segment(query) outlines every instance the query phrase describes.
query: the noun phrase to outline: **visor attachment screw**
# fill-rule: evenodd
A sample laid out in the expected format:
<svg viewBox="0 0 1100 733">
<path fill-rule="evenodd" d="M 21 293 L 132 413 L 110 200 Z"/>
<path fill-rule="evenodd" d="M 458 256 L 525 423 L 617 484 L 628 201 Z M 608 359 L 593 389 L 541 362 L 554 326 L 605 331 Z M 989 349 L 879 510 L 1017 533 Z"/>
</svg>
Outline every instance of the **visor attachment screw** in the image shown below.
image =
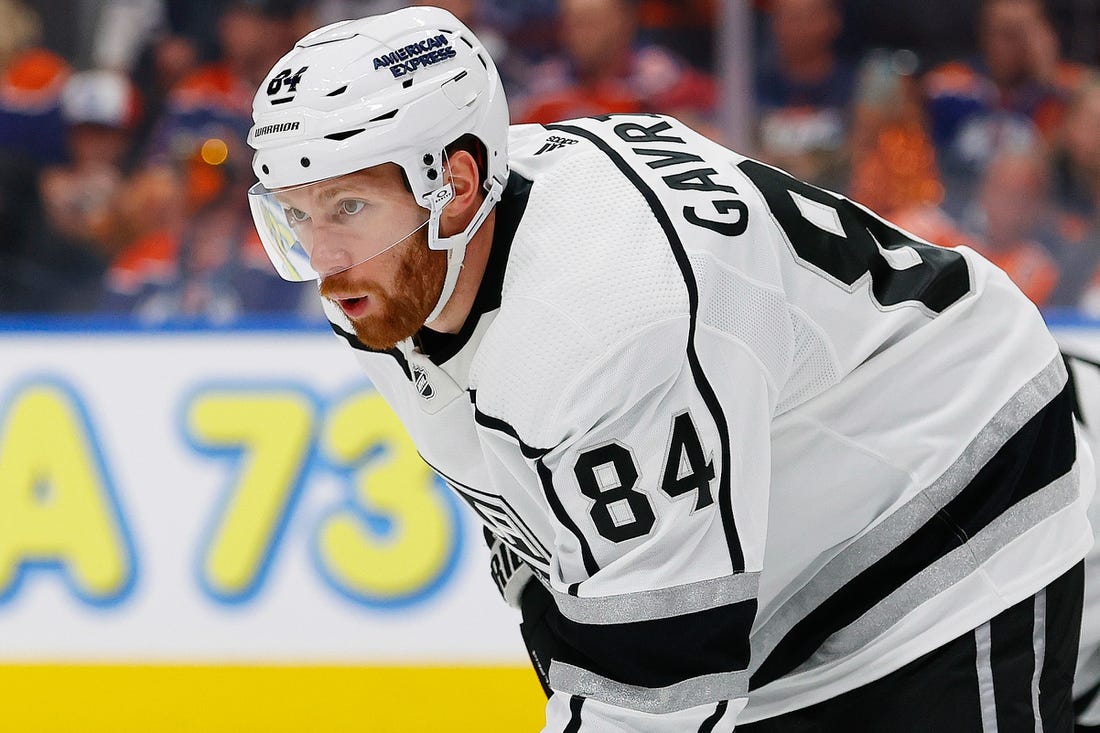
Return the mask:
<svg viewBox="0 0 1100 733">
<path fill-rule="evenodd" d="M 432 166 L 434 163 L 434 156 L 431 154 L 425 154 L 423 157 L 423 162 L 425 166 Z"/>
<path fill-rule="evenodd" d="M 308 157 L 305 157 L 301 158 L 300 163 L 302 167 L 309 167 L 311 163 L 310 159 Z"/>
<path fill-rule="evenodd" d="M 438 175 L 437 171 L 433 168 L 427 170 L 426 175 L 428 179 L 433 181 L 437 179 Z"/>
<path fill-rule="evenodd" d="M 267 174 L 271 173 L 270 172 L 268 165 L 264 164 L 261 167 L 263 173 Z"/>
</svg>

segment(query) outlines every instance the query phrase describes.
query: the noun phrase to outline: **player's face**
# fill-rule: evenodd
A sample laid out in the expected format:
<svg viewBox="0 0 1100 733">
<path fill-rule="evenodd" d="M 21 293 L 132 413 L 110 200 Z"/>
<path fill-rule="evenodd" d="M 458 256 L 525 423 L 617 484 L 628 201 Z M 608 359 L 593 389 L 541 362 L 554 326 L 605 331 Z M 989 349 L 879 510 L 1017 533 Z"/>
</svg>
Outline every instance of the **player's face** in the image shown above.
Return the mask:
<svg viewBox="0 0 1100 733">
<path fill-rule="evenodd" d="M 281 189 L 272 193 L 275 205 L 282 210 L 283 225 L 307 254 L 313 271 L 323 277 L 345 270 L 377 256 L 403 241 L 427 223 L 426 211 L 414 203 L 411 193 L 404 187 L 399 167 L 393 164 L 385 164 L 342 176 L 296 187 Z"/>
<path fill-rule="evenodd" d="M 324 266 L 325 248 L 332 244 L 336 254 L 347 248 L 355 249 L 356 244 L 343 239 L 328 241 L 318 233 L 313 252 L 315 270 L 334 272 L 321 278 L 320 293 L 339 307 L 351 322 L 360 341 L 372 349 L 386 349 L 411 336 L 423 325 L 441 293 L 446 270 L 446 252 L 428 250 L 426 229 L 420 225 L 426 217 L 426 212 L 417 205 L 405 187 L 396 166 L 386 170 L 373 169 L 332 180 L 329 190 L 319 189 L 318 195 L 348 210 L 358 209 L 362 200 L 362 210 L 369 209 L 374 225 L 386 231 L 412 231 L 406 238 L 367 260 L 336 272 Z M 355 237 L 353 230 L 339 233 L 338 237 Z M 364 228 L 358 236 L 366 237 L 377 236 Z"/>
</svg>

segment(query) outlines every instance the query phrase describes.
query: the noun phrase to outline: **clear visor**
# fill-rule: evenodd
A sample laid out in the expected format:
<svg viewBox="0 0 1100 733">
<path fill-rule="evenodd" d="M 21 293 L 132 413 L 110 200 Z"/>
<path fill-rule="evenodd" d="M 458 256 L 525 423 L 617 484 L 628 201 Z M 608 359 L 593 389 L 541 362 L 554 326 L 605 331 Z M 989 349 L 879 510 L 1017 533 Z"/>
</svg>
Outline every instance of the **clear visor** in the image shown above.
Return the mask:
<svg viewBox="0 0 1100 733">
<path fill-rule="evenodd" d="M 420 206 L 399 205 L 393 198 L 380 198 L 369 189 L 336 178 L 297 186 L 270 190 L 259 183 L 252 186 L 247 194 L 254 223 L 263 246 L 279 275 L 288 281 L 305 281 L 319 279 L 351 268 L 383 253 L 404 241 L 428 224 L 428 212 Z"/>
</svg>

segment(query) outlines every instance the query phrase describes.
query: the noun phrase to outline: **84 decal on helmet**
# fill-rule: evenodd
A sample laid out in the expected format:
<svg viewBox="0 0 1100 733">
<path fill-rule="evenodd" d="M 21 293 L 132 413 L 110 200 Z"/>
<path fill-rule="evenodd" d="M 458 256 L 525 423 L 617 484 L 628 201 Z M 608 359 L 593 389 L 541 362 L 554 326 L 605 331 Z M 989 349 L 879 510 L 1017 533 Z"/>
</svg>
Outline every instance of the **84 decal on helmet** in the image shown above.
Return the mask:
<svg viewBox="0 0 1100 733">
<path fill-rule="evenodd" d="M 297 91 L 298 84 L 301 82 L 302 74 L 306 71 L 308 67 L 303 66 L 295 72 L 289 68 L 283 70 L 271 78 L 266 87 L 267 96 L 274 96 L 280 93 L 284 87 L 291 93 L 290 96 L 270 100 L 272 104 L 281 104 L 293 101 L 294 98 L 293 93 Z"/>
</svg>

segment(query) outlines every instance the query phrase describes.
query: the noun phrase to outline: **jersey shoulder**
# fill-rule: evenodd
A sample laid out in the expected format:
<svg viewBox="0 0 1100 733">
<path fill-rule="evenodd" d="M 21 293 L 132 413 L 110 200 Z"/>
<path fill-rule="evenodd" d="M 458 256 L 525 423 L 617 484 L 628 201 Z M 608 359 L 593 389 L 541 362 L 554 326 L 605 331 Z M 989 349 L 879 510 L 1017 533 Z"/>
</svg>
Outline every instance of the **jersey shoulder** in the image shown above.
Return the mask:
<svg viewBox="0 0 1100 733">
<path fill-rule="evenodd" d="M 576 326 L 604 342 L 619 340 L 645 323 L 686 313 L 687 299 L 682 273 L 667 236 L 648 201 L 613 161 L 590 141 L 574 136 L 567 152 L 549 164 L 540 162 L 537 169 L 516 166 L 517 171 L 531 181 L 529 198 L 511 244 L 502 292 L 502 312 L 520 300 L 538 299 Z M 533 159 L 549 142 L 534 147 L 542 135 L 523 143 Z"/>
<path fill-rule="evenodd" d="M 689 304 L 684 275 L 665 234 L 645 199 L 608 157 L 589 142 L 579 139 L 554 161 L 522 165 L 546 144 L 555 144 L 542 126 L 528 124 L 510 160 L 522 162 L 513 169 L 532 181 L 528 202 L 511 244 L 498 314 L 482 340 L 471 369 L 471 387 L 477 391 L 479 409 L 509 422 L 520 431 L 542 432 L 548 412 L 568 391 L 577 389 L 578 375 L 598 367 L 623 343 L 638 339 L 686 338 Z M 680 328 L 665 328 L 669 322 L 681 322 Z M 654 350 L 665 346 L 654 342 Z"/>
</svg>

